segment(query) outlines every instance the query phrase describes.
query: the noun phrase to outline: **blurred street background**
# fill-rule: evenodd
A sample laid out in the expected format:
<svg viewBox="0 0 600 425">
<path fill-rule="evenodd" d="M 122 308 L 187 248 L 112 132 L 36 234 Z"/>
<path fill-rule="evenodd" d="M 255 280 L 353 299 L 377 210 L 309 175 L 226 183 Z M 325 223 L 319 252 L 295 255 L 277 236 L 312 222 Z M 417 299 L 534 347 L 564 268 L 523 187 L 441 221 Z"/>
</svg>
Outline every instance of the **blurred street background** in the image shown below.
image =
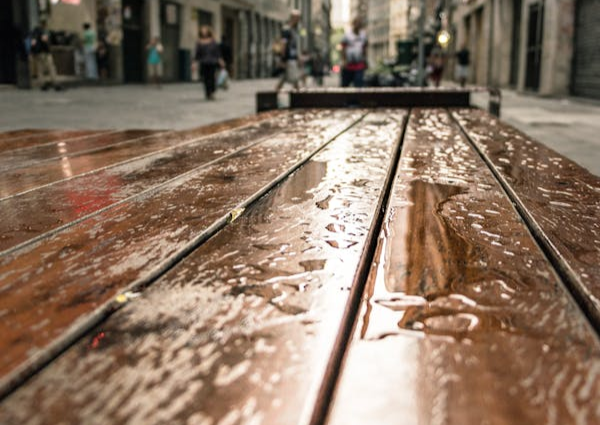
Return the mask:
<svg viewBox="0 0 600 425">
<path fill-rule="evenodd" d="M 503 90 L 502 118 L 600 175 L 599 131 L 600 93 L 600 1 L 591 0 L 0 0 L 0 130 L 31 128 L 145 128 L 182 129 L 254 113 L 256 91 L 274 89 L 280 80 L 289 89 L 297 86 L 339 86 L 343 75 L 350 75 L 349 84 L 371 86 L 464 85 L 468 87 L 497 87 Z M 217 45 L 220 52 L 212 64 L 199 45 Z M 296 63 L 299 81 L 289 80 L 290 62 Z M 474 103 L 486 107 L 486 97 L 477 93 Z M 215 82 L 222 88 L 213 95 L 207 81 Z M 204 78 L 209 68 L 211 77 Z"/>
</svg>

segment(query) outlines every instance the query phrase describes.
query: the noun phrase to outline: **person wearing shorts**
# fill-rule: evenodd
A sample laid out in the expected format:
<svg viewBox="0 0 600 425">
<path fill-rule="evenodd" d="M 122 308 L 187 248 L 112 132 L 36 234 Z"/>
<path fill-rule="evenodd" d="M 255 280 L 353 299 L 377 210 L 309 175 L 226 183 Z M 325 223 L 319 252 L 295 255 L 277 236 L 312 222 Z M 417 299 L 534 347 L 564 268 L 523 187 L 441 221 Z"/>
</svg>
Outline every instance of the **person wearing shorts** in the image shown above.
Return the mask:
<svg viewBox="0 0 600 425">
<path fill-rule="evenodd" d="M 342 47 L 342 58 L 343 64 L 341 76 L 341 83 L 342 87 L 349 87 L 350 85 L 359 88 L 364 86 L 364 77 L 367 66 L 367 55 L 368 41 L 366 33 L 363 29 L 362 19 L 358 17 L 352 21 L 352 29 L 345 34 L 341 43 Z"/>
<path fill-rule="evenodd" d="M 160 88 L 161 84 L 162 72 L 162 57 L 163 47 L 158 37 L 153 37 L 152 41 L 148 44 L 146 48 L 148 52 L 148 61 L 147 59 L 149 76 L 151 80 L 156 86 Z"/>
<path fill-rule="evenodd" d="M 299 10 L 294 10 L 291 14 L 289 24 L 284 27 L 282 31 L 282 59 L 284 71 L 277 85 L 276 90 L 279 91 L 286 82 L 293 85 L 295 89 L 299 89 L 299 83 L 302 76 L 302 67 L 300 61 L 299 52 L 300 42 L 298 28 L 301 16 Z"/>
</svg>

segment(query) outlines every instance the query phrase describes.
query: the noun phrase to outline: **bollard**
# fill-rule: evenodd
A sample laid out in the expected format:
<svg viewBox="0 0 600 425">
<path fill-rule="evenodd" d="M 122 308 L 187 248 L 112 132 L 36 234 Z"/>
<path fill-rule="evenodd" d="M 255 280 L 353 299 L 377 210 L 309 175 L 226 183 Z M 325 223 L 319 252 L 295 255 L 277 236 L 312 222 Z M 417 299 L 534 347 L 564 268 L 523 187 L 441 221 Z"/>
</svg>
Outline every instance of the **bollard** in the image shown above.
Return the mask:
<svg viewBox="0 0 600 425">
<path fill-rule="evenodd" d="M 492 115 L 496 117 L 500 118 L 501 98 L 501 93 L 500 89 L 496 88 L 488 87 L 489 95 L 488 112 Z"/>
</svg>

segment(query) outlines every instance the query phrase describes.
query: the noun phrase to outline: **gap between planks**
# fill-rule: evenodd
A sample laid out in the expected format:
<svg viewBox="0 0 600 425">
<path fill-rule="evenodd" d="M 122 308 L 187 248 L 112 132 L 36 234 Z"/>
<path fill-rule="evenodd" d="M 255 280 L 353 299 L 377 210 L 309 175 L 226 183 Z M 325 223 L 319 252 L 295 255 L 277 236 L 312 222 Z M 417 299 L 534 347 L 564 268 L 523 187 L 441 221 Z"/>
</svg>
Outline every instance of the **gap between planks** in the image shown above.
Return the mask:
<svg viewBox="0 0 600 425">
<path fill-rule="evenodd" d="M 486 165 L 500 186 L 540 250 L 557 275 L 565 290 L 566 294 L 583 315 L 597 341 L 600 343 L 600 313 L 591 305 L 585 293 L 581 291 L 577 275 L 566 261 L 560 255 L 548 237 L 520 199 L 518 195 L 501 173 L 497 170 L 496 166 L 491 160 L 479 147 L 472 138 L 467 130 L 456 118 L 449 109 L 445 110 L 473 149 Z"/>
<path fill-rule="evenodd" d="M 401 155 L 405 136 L 412 109 L 408 108 L 403 118 L 401 134 L 394 150 L 384 185 L 377 207 L 378 212 L 375 216 L 369 232 L 356 274 L 351 286 L 351 291 L 342 317 L 341 324 L 320 385 L 316 393 L 316 399 L 305 404 L 313 410 L 305 412 L 300 419 L 299 423 L 303 425 L 324 425 L 327 421 L 334 398 L 336 387 L 342 372 L 344 360 L 349 349 L 352 337 L 356 324 L 364 291 L 374 257 L 386 213 L 389 205 L 391 194 Z"/>
</svg>

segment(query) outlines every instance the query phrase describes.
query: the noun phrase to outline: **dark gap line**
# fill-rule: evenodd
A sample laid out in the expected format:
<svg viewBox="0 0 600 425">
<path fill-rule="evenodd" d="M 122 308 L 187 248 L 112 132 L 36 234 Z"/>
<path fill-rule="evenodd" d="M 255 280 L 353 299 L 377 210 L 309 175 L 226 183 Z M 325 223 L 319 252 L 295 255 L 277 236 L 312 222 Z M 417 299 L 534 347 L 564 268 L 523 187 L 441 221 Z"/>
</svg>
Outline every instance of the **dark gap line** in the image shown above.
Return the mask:
<svg viewBox="0 0 600 425">
<path fill-rule="evenodd" d="M 460 122 L 453 116 L 452 112 L 448 110 L 449 115 L 471 146 L 487 166 L 503 190 L 539 248 L 558 276 L 567 295 L 582 313 L 596 338 L 600 343 L 600 314 L 582 289 L 577 276 L 569 265 L 560 255 L 540 226 L 521 201 L 518 195 L 497 169 L 495 165 L 489 158 L 478 146 Z"/>
<path fill-rule="evenodd" d="M 95 328 L 128 303 L 117 303 L 113 297 L 113 301 L 108 301 L 86 317 L 81 319 L 77 327 L 67 331 L 44 349 L 32 360 L 23 364 L 0 381 L 0 402 L 9 396 L 71 347 Z M 152 285 L 182 261 L 202 244 L 206 242 L 232 221 L 232 211 L 225 216 L 216 221 L 185 246 L 177 253 L 150 272 L 144 277 L 133 282 L 120 290 L 120 294 L 131 292 L 139 292 Z M 320 146 L 260 189 L 232 210 L 244 209 L 244 213 L 247 208 L 268 193 L 343 134 L 365 119 L 367 111 L 355 121 L 330 138 Z"/>
<path fill-rule="evenodd" d="M 310 417 L 307 421 L 308 425 L 322 425 L 326 423 L 334 398 L 336 388 L 342 372 L 343 363 L 346 355 L 351 346 L 352 338 L 359 313 L 366 282 L 368 278 L 389 204 L 394 183 L 398 168 L 407 127 L 412 110 L 408 108 L 404 119 L 401 135 L 394 150 L 391 163 L 377 207 L 378 212 L 371 226 L 355 276 L 353 280 L 349 297 L 342 317 L 342 321 L 320 386 L 317 393 L 315 403 Z"/>
</svg>

